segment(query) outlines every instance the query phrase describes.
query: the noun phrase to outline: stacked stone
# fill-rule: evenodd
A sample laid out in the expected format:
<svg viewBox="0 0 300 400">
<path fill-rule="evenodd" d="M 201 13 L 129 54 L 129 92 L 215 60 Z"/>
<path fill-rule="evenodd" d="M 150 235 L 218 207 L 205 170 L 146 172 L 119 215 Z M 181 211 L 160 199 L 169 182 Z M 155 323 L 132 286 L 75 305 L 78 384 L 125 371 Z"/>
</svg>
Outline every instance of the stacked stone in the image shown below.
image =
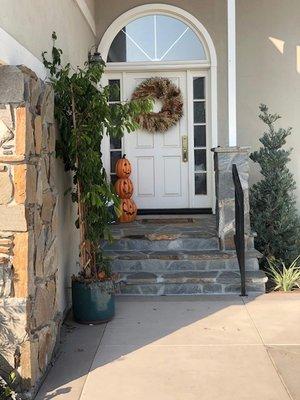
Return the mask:
<svg viewBox="0 0 300 400">
<path fill-rule="evenodd" d="M 234 240 L 235 228 L 235 191 L 232 173 L 232 165 L 236 164 L 241 182 L 242 187 L 244 194 L 244 199 L 245 237 L 248 250 L 254 248 L 253 238 L 251 235 L 249 209 L 250 211 L 249 200 L 249 147 L 218 147 L 211 150 L 214 152 L 214 162 L 216 189 L 216 203 L 217 225 L 221 248 L 223 250 L 235 250 Z"/>
<path fill-rule="evenodd" d="M 54 121 L 54 95 L 51 86 L 43 83 L 32 71 L 23 66 L 0 66 L 0 298 L 0 316 L 7 322 L 6 331 L 0 329 L 0 341 L 5 342 L 7 330 L 12 332 L 16 342 L 11 344 L 10 354 L 5 355 L 6 360 L 16 367 L 22 382 L 26 382 L 26 390 L 33 391 L 51 358 L 57 335 L 59 320 L 57 312 L 56 292 L 58 263 L 57 254 L 57 193 L 55 189 L 55 147 L 56 135 Z"/>
</svg>

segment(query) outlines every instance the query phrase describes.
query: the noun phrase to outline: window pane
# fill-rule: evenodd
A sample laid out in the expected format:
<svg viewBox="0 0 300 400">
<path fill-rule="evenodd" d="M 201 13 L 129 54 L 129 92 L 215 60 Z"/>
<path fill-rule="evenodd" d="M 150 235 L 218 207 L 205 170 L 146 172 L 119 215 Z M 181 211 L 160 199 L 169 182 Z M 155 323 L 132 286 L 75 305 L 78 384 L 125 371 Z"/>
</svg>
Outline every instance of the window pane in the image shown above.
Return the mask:
<svg viewBox="0 0 300 400">
<path fill-rule="evenodd" d="M 204 125 L 196 125 L 198 126 L 194 126 L 194 147 L 205 147 L 206 145 L 206 126 Z"/>
<path fill-rule="evenodd" d="M 206 151 L 205 149 L 201 149 L 199 150 L 194 150 L 194 155 L 195 171 L 206 171 Z"/>
<path fill-rule="evenodd" d="M 114 185 L 118 178 L 116 174 L 111 174 L 110 176 L 112 185 Z"/>
<path fill-rule="evenodd" d="M 131 22 L 118 33 L 114 39 L 111 45 L 108 56 L 108 62 L 161 61 L 198 60 L 203 60 L 207 59 L 203 45 L 193 30 L 181 21 L 175 18 L 163 15 L 149 15 L 137 19 Z"/>
<path fill-rule="evenodd" d="M 109 101 L 120 101 L 120 80 L 118 79 L 113 79 L 108 81 L 110 89 Z"/>
<path fill-rule="evenodd" d="M 205 115 L 205 103 L 204 101 L 202 102 L 194 102 L 194 123 L 205 123 L 206 116 Z"/>
<path fill-rule="evenodd" d="M 114 173 L 115 171 L 115 167 L 117 160 L 121 158 L 122 156 L 122 152 L 120 151 L 112 151 L 110 154 L 111 159 L 110 160 L 111 173 Z"/>
<path fill-rule="evenodd" d="M 177 19 L 162 15 L 158 15 L 156 20 L 157 30 L 157 51 L 160 57 L 164 55 L 173 44 L 175 40 L 181 36 L 187 27 L 182 21 L 177 20 Z"/>
<path fill-rule="evenodd" d="M 198 195 L 206 195 L 207 193 L 207 180 L 206 173 L 202 173 L 198 174 L 195 174 L 195 194 Z"/>
<path fill-rule="evenodd" d="M 157 16 L 157 40 L 158 56 L 161 60 L 166 61 L 193 60 L 201 60 L 206 59 L 204 48 L 202 44 L 194 32 L 182 22 L 174 18 L 166 16 Z"/>
<path fill-rule="evenodd" d="M 126 38 L 125 34 L 124 34 L 121 29 L 115 37 L 111 45 L 108 55 L 107 61 L 110 62 L 125 62 L 127 61 L 126 54 Z"/>
<path fill-rule="evenodd" d="M 121 149 L 122 147 L 122 143 L 121 138 L 114 138 L 110 137 L 110 149 Z"/>
<path fill-rule="evenodd" d="M 126 43 L 127 49 L 127 61 L 139 61 L 141 56 L 146 54 L 153 59 L 154 55 L 154 16 L 152 15 L 139 18 L 133 21 L 126 26 L 125 31 L 127 34 L 127 39 Z"/>
<path fill-rule="evenodd" d="M 206 78 L 202 77 L 194 77 L 193 80 L 193 98 L 196 99 L 203 99 L 205 98 L 204 79 Z"/>
</svg>

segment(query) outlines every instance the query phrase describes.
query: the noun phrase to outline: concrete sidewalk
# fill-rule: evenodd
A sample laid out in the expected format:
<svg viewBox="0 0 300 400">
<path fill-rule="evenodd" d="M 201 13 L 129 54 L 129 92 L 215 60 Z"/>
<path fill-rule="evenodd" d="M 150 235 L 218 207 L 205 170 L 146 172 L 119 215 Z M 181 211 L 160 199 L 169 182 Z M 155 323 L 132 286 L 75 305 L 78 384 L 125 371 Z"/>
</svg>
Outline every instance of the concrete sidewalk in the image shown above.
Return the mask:
<svg viewBox="0 0 300 400">
<path fill-rule="evenodd" d="M 243 300 L 238 296 L 118 298 L 116 318 L 105 326 L 83 326 L 67 321 L 60 352 L 37 396 L 38 400 L 60 399 L 85 400 L 103 399 L 108 400 L 232 400 L 300 400 L 300 294 L 273 294 Z"/>
</svg>

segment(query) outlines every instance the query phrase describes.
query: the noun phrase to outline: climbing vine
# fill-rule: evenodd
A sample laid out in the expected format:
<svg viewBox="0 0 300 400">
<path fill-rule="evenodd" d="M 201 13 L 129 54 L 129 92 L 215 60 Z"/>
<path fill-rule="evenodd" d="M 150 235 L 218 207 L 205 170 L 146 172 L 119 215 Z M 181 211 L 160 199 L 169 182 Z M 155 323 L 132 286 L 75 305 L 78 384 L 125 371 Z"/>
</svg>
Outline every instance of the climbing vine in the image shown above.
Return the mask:
<svg viewBox="0 0 300 400">
<path fill-rule="evenodd" d="M 63 51 L 55 46 L 57 37 L 54 31 L 52 35 L 53 43 L 50 61 L 47 57 L 47 51 L 42 54 L 44 66 L 49 70 L 50 78 L 55 94 L 55 117 L 58 125 L 59 137 L 57 144 L 57 155 L 62 158 L 67 171 L 73 171 L 73 177 L 72 200 L 78 204 L 78 219 L 75 224 L 80 231 L 80 262 L 82 269 L 80 274 L 83 279 L 97 279 L 102 268 L 97 261 L 97 256 L 100 239 L 110 238 L 109 225 L 113 218 L 110 204 L 114 204 L 117 212 L 119 205 L 119 200 L 107 178 L 107 175 L 102 162 L 101 145 L 104 135 L 108 135 L 112 137 L 122 137 L 125 132 L 132 132 L 139 127 L 135 120 L 140 113 L 151 110 L 151 103 L 147 101 L 133 101 L 120 104 L 109 105 L 110 92 L 117 89 L 107 86 L 103 87 L 99 84 L 105 68 L 105 62 L 85 63 L 84 67 L 73 69 L 69 63 L 63 66 L 61 59 Z"/>
</svg>

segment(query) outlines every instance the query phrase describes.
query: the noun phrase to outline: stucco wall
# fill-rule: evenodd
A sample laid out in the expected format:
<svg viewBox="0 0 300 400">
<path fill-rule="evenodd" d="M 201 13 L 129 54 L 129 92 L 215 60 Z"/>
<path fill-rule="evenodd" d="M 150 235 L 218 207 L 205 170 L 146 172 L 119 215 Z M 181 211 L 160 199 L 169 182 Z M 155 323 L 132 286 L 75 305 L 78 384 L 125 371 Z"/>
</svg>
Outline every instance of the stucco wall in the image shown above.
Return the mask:
<svg viewBox="0 0 300 400">
<path fill-rule="evenodd" d="M 187 11 L 198 19 L 205 27 L 208 31 L 214 43 L 216 49 L 218 61 L 218 132 L 220 145 L 226 145 L 228 141 L 228 131 L 227 126 L 228 122 L 227 113 L 227 21 L 227 0 L 191 0 L 187 1 L 177 0 L 169 0 L 167 1 L 161 1 L 158 3 L 164 3 L 179 7 Z M 105 31 L 117 17 L 134 7 L 145 4 L 149 4 L 149 1 L 139 0 L 114 0 L 110 2 L 109 7 L 103 5 L 103 0 L 96 0 L 96 17 L 97 39 L 99 43 Z"/>
<path fill-rule="evenodd" d="M 259 147 L 258 138 L 263 134 L 264 126 L 258 119 L 258 107 L 260 103 L 265 103 L 270 107 L 270 111 L 279 113 L 284 118 L 278 123 L 284 127 L 293 126 L 293 133 L 288 139 L 288 147 L 294 147 L 290 168 L 297 181 L 297 195 L 298 209 L 300 209 L 300 114 L 299 110 L 300 104 L 300 75 L 297 68 L 296 46 L 300 46 L 300 5 L 299 0 L 237 0 L 237 107 L 238 139 L 239 145 L 249 145 L 254 149 Z M 274 46 L 269 37 L 284 41 L 283 54 Z M 252 181 L 259 176 L 252 171 Z"/>
<path fill-rule="evenodd" d="M 40 59 L 42 51 L 50 51 L 52 45 L 51 36 L 53 29 L 57 32 L 59 39 L 57 44 L 64 52 L 63 60 L 74 65 L 82 65 L 86 59 L 88 50 L 95 42 L 95 38 L 83 14 L 74 0 L 1 0 L 0 27 L 31 52 L 35 56 Z M 78 270 L 76 264 L 78 257 L 78 232 L 74 227 L 74 222 L 76 218 L 76 209 L 70 199 L 70 195 L 64 195 L 65 190 L 71 186 L 71 177 L 64 172 L 63 164 L 60 160 L 56 160 L 56 182 L 58 193 L 58 263 L 59 267 L 57 284 L 58 296 L 58 307 L 61 312 L 65 311 L 70 298 L 70 276 Z M 26 63 L 21 54 L 6 62 Z M 6 57 L 7 50 L 0 46 L 0 59 L 6 59 L 1 52 L 5 52 Z M 93 13 L 94 1 L 90 0 L 86 3 Z"/>
<path fill-rule="evenodd" d="M 90 11 L 93 16 L 94 17 L 95 17 L 96 7 L 95 1 L 97 0 L 85 0 L 86 3 Z"/>
<path fill-rule="evenodd" d="M 0 27 L 4 29 L 37 57 L 41 59 L 41 52 L 51 50 L 52 43 L 51 38 L 52 31 L 56 31 L 59 37 L 59 46 L 64 50 L 64 59 L 75 65 L 81 65 L 86 59 L 88 50 L 94 42 L 94 36 L 92 31 L 78 6 L 74 0 L 1 0 Z M 92 7 L 92 1 L 89 1 L 88 6 Z"/>
<path fill-rule="evenodd" d="M 258 107 L 261 102 L 267 103 L 272 111 L 280 113 L 283 117 L 280 123 L 284 126 L 290 126 L 294 128 L 292 136 L 288 140 L 288 145 L 294 148 L 290 169 L 294 173 L 298 187 L 296 192 L 299 210 L 300 208 L 300 162 L 297 152 L 300 146 L 300 114 L 298 110 L 300 87 L 300 75 L 297 70 L 296 46 L 300 46 L 300 6 L 298 0 L 287 0 L 283 2 L 279 0 L 237 0 L 236 4 L 237 8 L 237 111 L 238 145 L 249 145 L 254 149 L 260 145 L 258 140 L 264 129 L 258 118 Z M 219 145 L 226 145 L 228 141 L 227 94 L 227 13 L 226 0 L 196 0 L 186 1 L 175 0 L 161 2 L 180 7 L 191 13 L 205 26 L 212 38 L 217 51 L 218 63 L 218 129 Z M 119 15 L 136 6 L 150 2 L 141 0 L 115 0 L 110 3 L 110 7 L 103 7 L 103 0 L 95 0 L 97 36 L 98 43 L 107 28 Z M 284 51 L 282 55 L 268 37 L 284 41 Z M 254 166 L 252 165 L 251 181 L 254 182 L 259 176 Z"/>
</svg>

